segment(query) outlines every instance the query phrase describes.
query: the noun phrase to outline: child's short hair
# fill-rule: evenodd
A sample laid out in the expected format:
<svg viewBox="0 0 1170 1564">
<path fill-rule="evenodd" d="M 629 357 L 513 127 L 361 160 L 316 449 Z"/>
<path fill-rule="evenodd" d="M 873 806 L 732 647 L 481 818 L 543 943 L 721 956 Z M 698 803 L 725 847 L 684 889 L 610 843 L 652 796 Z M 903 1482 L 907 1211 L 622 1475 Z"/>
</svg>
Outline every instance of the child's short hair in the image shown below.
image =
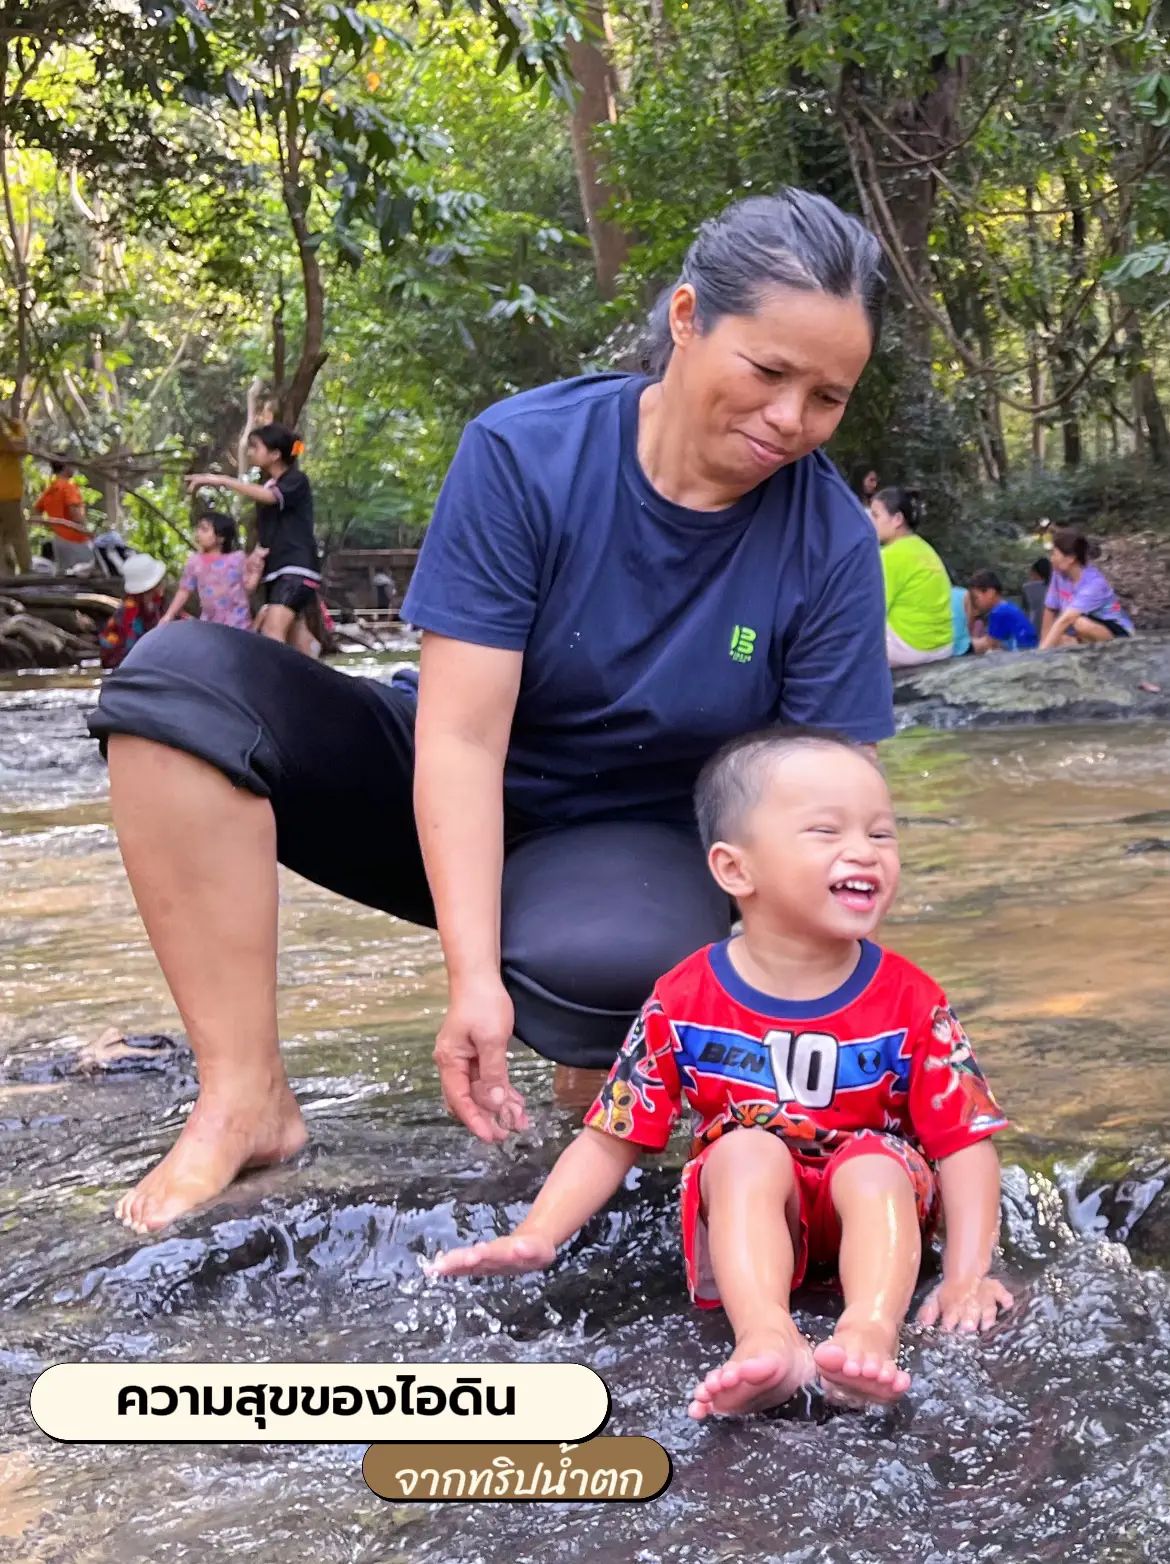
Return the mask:
<svg viewBox="0 0 1170 1564">
<path fill-rule="evenodd" d="M 695 788 L 695 809 L 701 838 L 705 852 L 717 841 L 733 841 L 741 834 L 747 817 L 760 801 L 770 770 L 776 761 L 804 748 L 827 747 L 843 749 L 867 757 L 862 747 L 850 739 L 835 732 L 809 727 L 777 727 L 746 733 L 724 744 L 703 766 Z"/>
<path fill-rule="evenodd" d="M 993 591 L 1001 595 L 1003 591 L 1002 581 L 996 572 L 990 569 L 980 569 L 972 574 L 969 583 L 970 588 L 982 591 Z"/>
</svg>

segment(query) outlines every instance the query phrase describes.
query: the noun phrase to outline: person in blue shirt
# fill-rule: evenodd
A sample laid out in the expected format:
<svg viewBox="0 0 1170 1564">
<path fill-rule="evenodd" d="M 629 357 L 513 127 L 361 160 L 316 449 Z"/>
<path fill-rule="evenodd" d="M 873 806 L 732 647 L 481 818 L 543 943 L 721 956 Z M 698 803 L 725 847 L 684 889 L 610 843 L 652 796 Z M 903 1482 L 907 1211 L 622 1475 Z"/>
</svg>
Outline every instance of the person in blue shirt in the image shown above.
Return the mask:
<svg viewBox="0 0 1170 1564">
<path fill-rule="evenodd" d="M 1035 650 L 1039 643 L 1038 633 L 1028 614 L 1016 604 L 1004 598 L 1001 579 L 992 569 L 981 569 L 970 578 L 969 591 L 973 611 L 986 624 L 986 634 L 972 638 L 972 648 L 977 655 L 996 650 Z"/>
<path fill-rule="evenodd" d="M 787 191 L 744 201 L 705 223 L 651 317 L 644 374 L 596 374 L 523 392 L 488 409 L 468 426 L 444 483 L 401 614 L 423 632 L 419 682 L 352 679 L 270 640 L 195 621 L 166 626 L 145 639 L 103 689 L 90 729 L 108 748 L 112 814 L 139 910 L 185 1022 L 200 1074 L 200 1096 L 171 1153 L 119 1202 L 118 1216 L 137 1232 L 153 1231 L 222 1190 L 241 1169 L 292 1156 L 307 1136 L 281 1060 L 276 1012 L 277 862 L 349 898 L 439 931 L 450 989 L 434 1052 L 447 1107 L 485 1142 L 527 1125 L 524 1100 L 507 1076 L 510 1038 L 574 1070 L 607 1070 L 655 979 L 699 947 L 728 935 L 731 907 L 708 875 L 690 799 L 701 766 L 731 736 L 774 723 L 831 729 L 870 746 L 894 732 L 881 561 L 872 524 L 820 448 L 834 432 L 877 339 L 885 288 L 879 244 L 863 226 L 818 195 Z"/>
</svg>

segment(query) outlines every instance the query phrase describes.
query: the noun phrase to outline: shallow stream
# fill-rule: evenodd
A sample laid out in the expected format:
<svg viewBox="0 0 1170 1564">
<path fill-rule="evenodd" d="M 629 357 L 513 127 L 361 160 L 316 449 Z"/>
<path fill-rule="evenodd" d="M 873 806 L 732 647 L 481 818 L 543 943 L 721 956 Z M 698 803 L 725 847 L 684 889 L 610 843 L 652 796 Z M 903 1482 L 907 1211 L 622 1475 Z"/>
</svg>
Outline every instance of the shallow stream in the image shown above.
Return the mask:
<svg viewBox="0 0 1170 1564">
<path fill-rule="evenodd" d="M 165 1054 L 148 1069 L 75 1073 L 74 1056 L 106 1028 L 174 1034 L 178 1022 L 136 916 L 108 823 L 104 770 L 82 726 L 96 689 L 89 676 L 11 677 L 0 689 L 0 1556 L 43 1562 L 228 1559 L 515 1564 L 580 1557 L 594 1564 L 751 1559 L 800 1564 L 1170 1560 L 1170 989 L 1170 727 L 1117 727 L 900 735 L 886 756 L 903 825 L 904 892 L 884 938 L 943 980 L 1016 1127 L 1004 1142 L 1007 1252 L 1019 1304 L 984 1344 L 908 1332 L 912 1390 L 894 1414 L 691 1424 L 684 1415 L 691 1383 L 726 1353 L 726 1323 L 689 1308 L 680 1265 L 672 1161 L 641 1174 L 544 1279 L 442 1285 L 422 1277 L 417 1257 L 461 1234 L 490 1235 L 514 1221 L 573 1127 L 552 1104 L 548 1068 L 524 1054 L 514 1071 L 535 1110 L 532 1134 L 488 1152 L 442 1115 L 429 1055 L 444 988 L 435 936 L 355 907 L 286 874 L 282 894 L 282 1019 L 289 1069 L 312 1131 L 309 1151 L 295 1164 L 242 1182 L 226 1201 L 153 1241 L 131 1236 L 111 1218 L 112 1203 L 171 1143 L 194 1094 L 187 1055 Z M 39 1435 L 28 1415 L 28 1389 L 41 1366 L 60 1360 L 381 1360 L 582 1360 L 604 1375 L 614 1396 L 610 1431 L 652 1434 L 674 1455 L 675 1480 L 666 1497 L 646 1507 L 392 1506 L 362 1484 L 360 1446 L 59 1446 Z M 809 1297 L 803 1319 L 824 1332 L 825 1299 Z"/>
</svg>

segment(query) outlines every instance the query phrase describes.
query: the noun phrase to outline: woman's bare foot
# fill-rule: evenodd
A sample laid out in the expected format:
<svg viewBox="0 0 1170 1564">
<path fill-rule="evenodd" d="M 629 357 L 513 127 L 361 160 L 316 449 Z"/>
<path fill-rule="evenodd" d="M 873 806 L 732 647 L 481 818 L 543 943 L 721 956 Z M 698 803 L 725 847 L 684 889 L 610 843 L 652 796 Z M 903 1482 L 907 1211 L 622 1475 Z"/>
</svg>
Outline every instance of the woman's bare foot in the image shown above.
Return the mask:
<svg viewBox="0 0 1170 1564">
<path fill-rule="evenodd" d="M 219 1194 L 244 1170 L 286 1160 L 302 1149 L 308 1136 L 296 1099 L 284 1081 L 257 1100 L 238 1095 L 222 1108 L 201 1094 L 173 1149 L 136 1186 L 119 1200 L 115 1209 L 117 1218 L 137 1233 L 144 1234 L 159 1230 Z"/>
<path fill-rule="evenodd" d="M 782 1323 L 743 1336 L 727 1363 L 714 1370 L 696 1386 L 688 1411 L 691 1419 L 702 1420 L 713 1414 L 744 1415 L 763 1411 L 787 1402 L 799 1387 L 816 1377 L 812 1349 L 789 1318 L 786 1325 Z"/>
<path fill-rule="evenodd" d="M 514 1234 L 488 1242 L 456 1249 L 440 1254 L 423 1267 L 429 1275 L 448 1276 L 486 1276 L 506 1274 L 519 1274 L 548 1268 L 555 1260 L 555 1246 L 542 1237 Z"/>
<path fill-rule="evenodd" d="M 858 1408 L 870 1405 L 888 1405 L 900 1398 L 911 1385 L 911 1376 L 897 1365 L 898 1330 L 881 1321 L 851 1321 L 843 1313 L 832 1338 L 816 1347 L 813 1356 L 827 1399 L 838 1405 Z"/>
</svg>

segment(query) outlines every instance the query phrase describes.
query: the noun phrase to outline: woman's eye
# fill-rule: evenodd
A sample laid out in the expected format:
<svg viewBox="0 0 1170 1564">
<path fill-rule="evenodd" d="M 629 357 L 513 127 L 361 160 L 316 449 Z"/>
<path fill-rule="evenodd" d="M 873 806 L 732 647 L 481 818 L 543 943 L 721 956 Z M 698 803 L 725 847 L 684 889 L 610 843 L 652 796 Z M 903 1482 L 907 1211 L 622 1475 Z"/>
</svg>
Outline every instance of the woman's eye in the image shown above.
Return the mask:
<svg viewBox="0 0 1170 1564">
<path fill-rule="evenodd" d="M 759 374 L 770 381 L 776 382 L 783 377 L 783 371 L 771 368 L 758 364 L 754 364 L 753 366 Z"/>
<path fill-rule="evenodd" d="M 844 399 L 833 395 L 829 393 L 819 393 L 819 398 L 823 404 L 835 408 L 845 406 Z"/>
</svg>

